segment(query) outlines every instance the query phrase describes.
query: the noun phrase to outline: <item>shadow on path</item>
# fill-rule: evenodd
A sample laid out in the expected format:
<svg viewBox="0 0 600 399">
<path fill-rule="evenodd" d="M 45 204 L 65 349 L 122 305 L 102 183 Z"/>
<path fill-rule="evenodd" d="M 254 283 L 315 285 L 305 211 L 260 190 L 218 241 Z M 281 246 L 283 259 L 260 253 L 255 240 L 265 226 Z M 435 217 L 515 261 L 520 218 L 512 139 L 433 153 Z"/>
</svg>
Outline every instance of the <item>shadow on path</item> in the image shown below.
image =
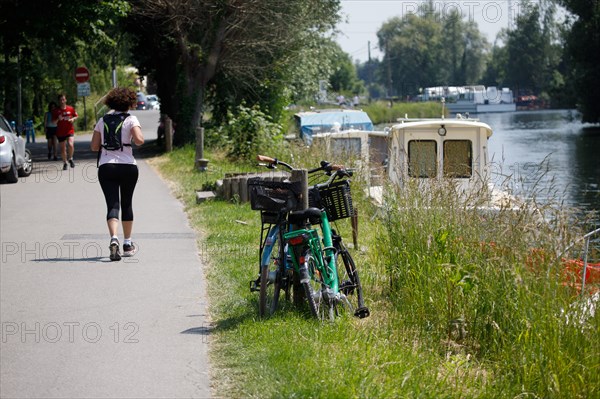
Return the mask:
<svg viewBox="0 0 600 399">
<path fill-rule="evenodd" d="M 76 136 L 74 145 L 75 149 L 74 158 L 75 162 L 83 160 L 97 160 L 97 152 L 92 151 L 90 148 L 91 135 L 82 135 L 80 136 Z M 133 148 L 135 159 L 142 159 L 151 158 L 164 152 L 163 148 L 158 144 L 156 139 L 152 140 L 146 140 L 144 144 L 140 147 L 134 146 Z M 43 139 L 33 143 L 27 144 L 27 148 L 31 151 L 35 169 L 36 163 L 51 162 L 61 162 L 60 153 L 57 161 L 49 160 L 47 156 L 48 152 L 47 147 L 47 141 Z"/>
</svg>

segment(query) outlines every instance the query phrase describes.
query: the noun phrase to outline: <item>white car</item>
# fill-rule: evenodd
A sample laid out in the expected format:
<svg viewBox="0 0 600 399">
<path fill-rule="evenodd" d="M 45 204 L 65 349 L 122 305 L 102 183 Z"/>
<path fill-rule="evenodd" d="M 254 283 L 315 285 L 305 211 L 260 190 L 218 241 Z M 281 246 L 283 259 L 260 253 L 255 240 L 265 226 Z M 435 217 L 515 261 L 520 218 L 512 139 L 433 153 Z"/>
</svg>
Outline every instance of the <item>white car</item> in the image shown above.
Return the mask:
<svg viewBox="0 0 600 399">
<path fill-rule="evenodd" d="M 9 183 L 16 183 L 19 177 L 26 177 L 30 175 L 33 169 L 33 164 L 30 150 L 25 148 L 26 144 L 24 139 L 14 132 L 7 120 L 0 113 L 0 177 L 4 178 Z"/>
<path fill-rule="evenodd" d="M 151 94 L 150 94 L 146 96 L 147 102 L 146 100 L 147 108 L 147 109 L 152 110 L 156 110 L 160 109 L 160 104 L 157 95 Z"/>
</svg>

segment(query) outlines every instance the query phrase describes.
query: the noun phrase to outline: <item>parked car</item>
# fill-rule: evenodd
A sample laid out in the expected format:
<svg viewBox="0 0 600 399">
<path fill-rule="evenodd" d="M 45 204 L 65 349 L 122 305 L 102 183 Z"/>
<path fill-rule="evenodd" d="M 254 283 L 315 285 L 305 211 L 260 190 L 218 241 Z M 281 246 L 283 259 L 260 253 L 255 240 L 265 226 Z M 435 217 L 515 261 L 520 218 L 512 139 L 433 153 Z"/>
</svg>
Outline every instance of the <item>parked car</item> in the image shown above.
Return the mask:
<svg viewBox="0 0 600 399">
<path fill-rule="evenodd" d="M 159 99 L 158 99 L 157 95 L 153 94 L 150 94 L 146 96 L 147 102 L 147 109 L 152 110 L 156 110 L 160 109 Z"/>
<path fill-rule="evenodd" d="M 137 105 L 136 109 L 139 110 L 144 110 L 148 109 L 147 106 L 147 99 L 145 95 L 141 92 L 138 92 L 137 95 Z"/>
<path fill-rule="evenodd" d="M 19 177 L 26 177 L 30 175 L 33 169 L 33 165 L 31 153 L 26 147 L 25 140 L 15 132 L 4 116 L 0 114 L 0 175 L 9 183 L 16 183 Z"/>
</svg>

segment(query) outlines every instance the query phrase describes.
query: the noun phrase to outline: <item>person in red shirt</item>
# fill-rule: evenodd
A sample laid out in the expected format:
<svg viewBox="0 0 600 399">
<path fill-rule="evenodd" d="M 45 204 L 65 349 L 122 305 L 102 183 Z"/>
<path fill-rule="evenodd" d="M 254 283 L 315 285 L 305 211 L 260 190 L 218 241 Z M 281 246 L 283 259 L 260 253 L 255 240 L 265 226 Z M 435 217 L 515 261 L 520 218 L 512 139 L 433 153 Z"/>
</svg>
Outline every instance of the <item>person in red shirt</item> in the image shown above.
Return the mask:
<svg viewBox="0 0 600 399">
<path fill-rule="evenodd" d="M 74 122 L 78 117 L 76 110 L 71 106 L 67 105 L 67 100 L 65 94 L 60 94 L 58 97 L 59 106 L 53 110 L 53 119 L 57 124 L 56 136 L 60 145 L 62 159 L 64 164 L 63 167 L 63 171 L 68 169 L 67 160 L 72 168 L 76 166 L 73 161 L 74 147 Z"/>
</svg>

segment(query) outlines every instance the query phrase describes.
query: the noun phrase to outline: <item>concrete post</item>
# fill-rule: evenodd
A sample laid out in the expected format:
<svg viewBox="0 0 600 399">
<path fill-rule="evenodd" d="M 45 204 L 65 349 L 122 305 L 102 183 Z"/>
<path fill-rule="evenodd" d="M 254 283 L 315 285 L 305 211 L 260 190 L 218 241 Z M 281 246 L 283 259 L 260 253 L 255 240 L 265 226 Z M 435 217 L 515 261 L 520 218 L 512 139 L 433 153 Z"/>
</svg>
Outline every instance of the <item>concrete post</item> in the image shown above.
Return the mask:
<svg viewBox="0 0 600 399">
<path fill-rule="evenodd" d="M 204 127 L 196 127 L 196 148 L 195 146 L 196 154 L 195 167 L 200 171 L 207 171 L 208 160 L 204 158 L 203 154 L 204 140 Z"/>
</svg>

